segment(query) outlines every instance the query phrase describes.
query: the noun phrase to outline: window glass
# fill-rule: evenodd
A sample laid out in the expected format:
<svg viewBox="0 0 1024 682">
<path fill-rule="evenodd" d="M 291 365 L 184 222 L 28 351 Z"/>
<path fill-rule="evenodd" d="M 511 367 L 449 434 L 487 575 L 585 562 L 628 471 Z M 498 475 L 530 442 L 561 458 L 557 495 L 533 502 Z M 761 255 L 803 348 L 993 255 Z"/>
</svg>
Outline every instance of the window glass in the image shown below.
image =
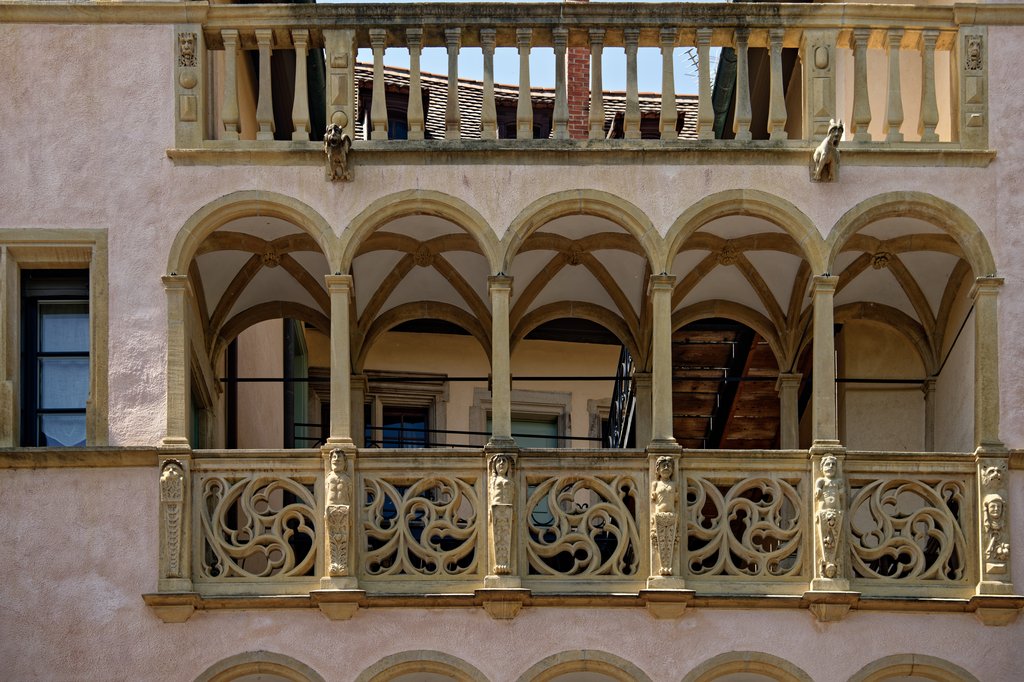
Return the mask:
<svg viewBox="0 0 1024 682">
<path fill-rule="evenodd" d="M 68 302 L 42 301 L 38 303 L 39 321 L 39 337 L 38 350 L 42 352 L 89 352 L 89 319 L 87 302 Z"/>
<path fill-rule="evenodd" d="M 66 409 L 83 408 L 88 397 L 89 387 L 89 358 L 44 357 L 38 359 L 38 383 L 39 387 L 38 407 L 45 409 Z"/>
<path fill-rule="evenodd" d="M 412 407 L 384 406 L 382 424 L 382 448 L 420 448 L 429 446 L 428 430 L 429 410 L 425 407 Z"/>
<path fill-rule="evenodd" d="M 85 444 L 86 438 L 86 422 L 84 412 L 63 414 L 59 413 L 38 414 L 38 431 L 39 435 L 35 444 L 53 447 L 60 447 L 81 446 Z"/>
</svg>

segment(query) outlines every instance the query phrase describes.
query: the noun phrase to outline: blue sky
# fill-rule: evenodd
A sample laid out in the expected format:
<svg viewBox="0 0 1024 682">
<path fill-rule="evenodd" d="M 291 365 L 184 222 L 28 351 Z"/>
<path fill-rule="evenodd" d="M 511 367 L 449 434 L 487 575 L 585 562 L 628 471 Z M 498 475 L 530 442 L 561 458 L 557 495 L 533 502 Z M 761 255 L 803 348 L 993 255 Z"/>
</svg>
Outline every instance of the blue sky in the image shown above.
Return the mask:
<svg viewBox="0 0 1024 682">
<path fill-rule="evenodd" d="M 658 48 L 640 48 L 638 55 L 638 79 L 640 92 L 661 92 L 661 56 Z M 623 48 L 606 47 L 602 61 L 604 90 L 625 90 L 625 54 Z M 539 87 L 554 87 L 554 57 L 552 49 L 540 47 L 531 49 L 531 85 Z M 696 69 L 686 48 L 678 47 L 674 54 L 675 87 L 678 93 L 697 93 Z M 495 57 L 495 82 L 513 85 L 518 84 L 518 55 L 515 48 L 496 48 Z M 462 48 L 459 57 L 459 76 L 480 79 L 482 72 L 482 55 L 479 48 Z M 443 75 L 447 74 L 447 53 L 443 47 L 423 49 L 421 64 L 422 71 Z M 388 48 L 385 53 L 385 65 L 408 68 L 408 51 L 403 48 Z M 372 62 L 372 52 L 368 49 L 360 49 L 358 57 L 359 61 Z M 317 0 L 322 3 L 353 4 L 358 0 Z M 602 2 L 648 2 L 653 0 L 602 0 Z M 717 48 L 712 50 L 712 76 L 718 53 Z M 422 0 L 390 0 L 396 3 L 418 2 Z M 433 0 L 443 2 L 453 2 L 459 0 Z"/>
</svg>

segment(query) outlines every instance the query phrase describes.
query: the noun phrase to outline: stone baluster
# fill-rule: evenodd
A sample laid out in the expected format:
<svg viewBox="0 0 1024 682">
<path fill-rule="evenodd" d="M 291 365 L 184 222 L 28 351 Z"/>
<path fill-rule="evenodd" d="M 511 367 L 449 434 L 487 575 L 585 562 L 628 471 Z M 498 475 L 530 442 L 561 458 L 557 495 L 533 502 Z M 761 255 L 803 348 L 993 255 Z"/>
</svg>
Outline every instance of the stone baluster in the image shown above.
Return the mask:
<svg viewBox="0 0 1024 682">
<path fill-rule="evenodd" d="M 237 54 L 239 38 L 238 30 L 221 30 L 222 39 L 224 43 L 224 91 L 221 109 L 221 118 L 223 122 L 223 132 L 220 139 L 233 141 L 239 139 L 239 109 L 237 91 Z"/>
<path fill-rule="evenodd" d="M 553 114 L 553 139 L 569 139 L 568 127 L 569 115 L 566 76 L 566 55 L 568 36 L 568 30 L 562 27 L 552 29 L 555 63 L 555 98 Z"/>
<path fill-rule="evenodd" d="M 425 125 L 422 99 L 421 70 L 420 64 L 422 45 L 422 29 L 415 28 L 406 30 L 406 36 L 410 59 L 410 77 L 409 100 L 407 111 L 407 119 L 408 131 L 407 140 L 423 140 Z"/>
<path fill-rule="evenodd" d="M 871 30 L 866 28 L 853 29 L 851 41 L 854 55 L 854 76 L 853 113 L 850 128 L 853 133 L 853 141 L 858 142 L 872 141 L 869 128 L 872 119 L 870 104 L 867 77 L 867 51 Z"/>
<path fill-rule="evenodd" d="M 259 51 L 259 91 L 256 112 L 256 118 L 258 126 L 256 140 L 273 140 L 275 127 L 274 118 L 272 92 L 271 59 L 272 29 L 256 29 L 255 34 Z"/>
<path fill-rule="evenodd" d="M 296 63 L 293 108 L 292 112 L 293 126 L 292 141 L 309 141 L 310 123 L 309 104 L 307 86 L 307 52 L 309 37 L 309 30 L 293 30 L 291 34 L 295 51 Z"/>
<path fill-rule="evenodd" d="M 887 116 L 884 128 L 887 142 L 901 142 L 904 138 L 900 130 L 904 117 L 902 101 L 900 70 L 900 46 L 905 32 L 901 29 L 889 29 L 887 33 L 888 73 L 888 83 Z"/>
<path fill-rule="evenodd" d="M 640 125 L 641 115 L 639 104 L 638 85 L 638 70 L 637 57 L 640 29 L 626 28 L 624 32 L 626 59 L 626 97 L 624 119 L 624 138 L 629 139 L 641 139 Z"/>
<path fill-rule="evenodd" d="M 662 85 L 660 123 L 660 138 L 665 141 L 678 138 L 676 131 L 676 124 L 678 117 L 676 106 L 675 81 L 673 63 L 674 49 L 678 32 L 676 28 L 663 28 L 660 33 L 660 44 L 662 56 Z"/>
<path fill-rule="evenodd" d="M 448 79 L 446 117 L 446 127 L 445 138 L 451 140 L 461 138 L 460 119 L 458 97 L 458 58 L 461 41 L 461 28 L 451 28 L 444 31 L 447 49 L 448 63 Z"/>
<path fill-rule="evenodd" d="M 388 117 L 386 100 L 383 63 L 387 32 L 383 29 L 370 29 L 369 34 L 373 55 L 373 78 L 371 112 L 371 123 L 372 127 L 371 140 L 388 140 Z"/>
<path fill-rule="evenodd" d="M 498 138 L 496 109 L 494 93 L 494 53 L 496 42 L 496 29 L 480 29 L 480 41 L 483 57 L 483 98 L 481 116 L 481 139 L 494 139 Z"/>
<path fill-rule="evenodd" d="M 698 57 L 698 118 L 697 122 L 698 140 L 711 140 L 715 139 L 714 126 L 714 112 L 711 99 L 710 52 L 710 46 L 712 35 L 712 28 L 701 28 L 696 30 L 696 38 Z"/>
<path fill-rule="evenodd" d="M 591 53 L 591 76 L 589 124 L 589 139 L 603 139 L 605 135 L 604 128 L 605 116 L 603 100 L 602 62 L 603 50 L 603 42 L 605 33 L 604 29 L 590 29 L 589 34 Z"/>
<path fill-rule="evenodd" d="M 770 92 L 768 122 L 769 137 L 773 140 L 786 140 L 788 135 L 785 129 L 787 119 L 787 114 L 784 90 L 782 62 L 782 56 L 784 29 L 780 28 L 769 29 L 770 67 Z"/>
<path fill-rule="evenodd" d="M 749 28 L 737 28 L 735 32 L 735 48 L 737 63 L 735 116 L 733 129 L 735 134 L 735 139 L 747 141 L 752 139 L 750 128 L 752 117 L 752 111 L 750 97 L 750 89 L 748 57 Z"/>
<path fill-rule="evenodd" d="M 533 139 L 533 114 L 530 81 L 530 66 L 529 61 L 532 38 L 532 28 L 521 28 L 516 30 L 516 39 L 519 55 L 519 84 L 517 110 L 517 139 Z"/>
<path fill-rule="evenodd" d="M 918 130 L 922 142 L 938 142 L 939 138 L 936 132 L 939 116 L 936 94 L 935 65 L 935 48 L 940 34 L 939 30 L 923 30 L 922 35 L 922 88 L 920 114 Z"/>
</svg>

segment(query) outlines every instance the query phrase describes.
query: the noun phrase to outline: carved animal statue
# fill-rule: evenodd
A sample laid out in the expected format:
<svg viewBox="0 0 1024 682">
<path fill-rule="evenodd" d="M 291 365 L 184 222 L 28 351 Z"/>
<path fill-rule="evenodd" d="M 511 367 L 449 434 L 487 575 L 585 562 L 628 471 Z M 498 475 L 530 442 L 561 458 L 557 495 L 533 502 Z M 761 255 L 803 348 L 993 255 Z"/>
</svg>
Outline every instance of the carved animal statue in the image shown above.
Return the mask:
<svg viewBox="0 0 1024 682">
<path fill-rule="evenodd" d="M 350 181 L 352 177 L 352 170 L 349 165 L 348 157 L 352 144 L 351 138 L 345 134 L 342 127 L 332 123 L 327 128 L 324 135 L 324 150 L 326 157 L 326 178 L 330 181 Z"/>
<path fill-rule="evenodd" d="M 831 182 L 835 180 L 840 156 L 838 146 L 844 132 L 844 125 L 842 121 L 830 120 L 829 128 L 825 137 L 815 150 L 812 158 L 814 166 L 813 177 L 815 181 L 824 182 Z"/>
</svg>

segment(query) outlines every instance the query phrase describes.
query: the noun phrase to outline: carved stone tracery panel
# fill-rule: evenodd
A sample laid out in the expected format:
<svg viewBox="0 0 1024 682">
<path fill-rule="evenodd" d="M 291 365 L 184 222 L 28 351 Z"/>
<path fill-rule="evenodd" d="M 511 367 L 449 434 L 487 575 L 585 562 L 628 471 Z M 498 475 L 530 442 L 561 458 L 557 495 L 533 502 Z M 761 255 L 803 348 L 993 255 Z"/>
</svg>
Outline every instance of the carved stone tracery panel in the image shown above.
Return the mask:
<svg viewBox="0 0 1024 682">
<path fill-rule="evenodd" d="M 527 532 L 526 545 L 530 574 L 550 576 L 636 576 L 640 569 L 640 549 L 636 515 L 640 501 L 645 499 L 636 478 L 628 475 L 613 476 L 568 476 L 544 478 L 531 482 L 526 509 Z"/>
<path fill-rule="evenodd" d="M 705 477 L 688 476 L 686 487 L 687 543 L 687 573 L 696 576 L 740 576 L 766 578 L 802 576 L 804 567 L 803 544 L 805 525 L 803 480 L 797 476 L 789 480 L 765 477 L 746 478 L 732 484 L 717 482 Z"/>
<path fill-rule="evenodd" d="M 957 479 L 930 481 L 893 476 L 878 480 L 851 482 L 850 527 L 851 558 L 855 577 L 897 580 L 923 580 L 941 582 L 959 582 L 966 579 L 968 566 L 968 546 L 964 531 L 968 500 L 966 481 Z"/>
<path fill-rule="evenodd" d="M 262 473 L 244 474 L 203 473 L 199 476 L 197 504 L 202 528 L 202 548 L 198 575 L 203 579 L 290 577 L 314 575 L 317 550 L 317 506 L 313 491 L 313 477 L 309 480 Z"/>
<path fill-rule="evenodd" d="M 365 501 L 362 511 L 362 522 L 366 545 L 362 558 L 365 573 L 370 576 L 420 575 L 438 576 L 457 576 L 478 572 L 480 561 L 478 549 L 480 495 L 474 480 L 456 477 L 434 476 L 403 483 L 368 476 L 364 479 Z"/>
</svg>

